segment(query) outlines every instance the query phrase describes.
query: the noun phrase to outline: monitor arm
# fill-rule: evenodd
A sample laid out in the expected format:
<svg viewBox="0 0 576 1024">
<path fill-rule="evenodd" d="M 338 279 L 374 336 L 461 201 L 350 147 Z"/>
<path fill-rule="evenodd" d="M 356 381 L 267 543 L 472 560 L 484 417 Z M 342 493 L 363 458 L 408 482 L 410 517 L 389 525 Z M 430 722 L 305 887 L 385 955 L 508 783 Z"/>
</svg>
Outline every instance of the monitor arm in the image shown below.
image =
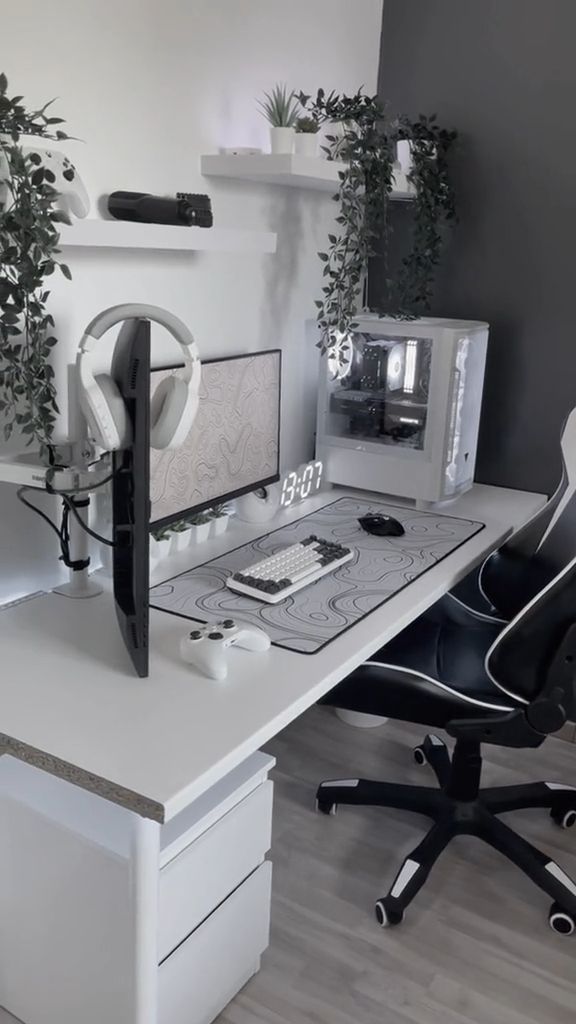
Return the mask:
<svg viewBox="0 0 576 1024">
<path fill-rule="evenodd" d="M 42 462 L 37 454 L 23 453 L 0 458 L 0 482 L 13 484 L 21 488 L 31 488 L 68 498 L 82 521 L 87 524 L 91 492 L 108 478 L 111 472 L 111 459 L 108 455 L 98 460 L 94 447 L 85 439 L 79 442 L 54 448 L 54 465 L 48 465 Z M 73 514 L 70 518 L 70 581 L 57 587 L 53 591 L 64 596 L 82 598 L 95 596 L 102 592 L 102 588 L 89 576 L 89 537 Z"/>
</svg>

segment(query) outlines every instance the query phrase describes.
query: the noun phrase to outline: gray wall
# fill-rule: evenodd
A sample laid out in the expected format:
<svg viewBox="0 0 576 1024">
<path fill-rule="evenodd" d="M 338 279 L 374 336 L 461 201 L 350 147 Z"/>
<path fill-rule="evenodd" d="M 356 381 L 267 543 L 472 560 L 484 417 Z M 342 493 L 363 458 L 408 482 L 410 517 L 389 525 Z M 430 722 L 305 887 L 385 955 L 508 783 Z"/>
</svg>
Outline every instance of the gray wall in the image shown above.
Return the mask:
<svg viewBox="0 0 576 1024">
<path fill-rule="evenodd" d="M 437 314 L 485 319 L 492 323 L 476 479 L 505 486 L 547 491 L 553 489 L 559 471 L 557 438 L 566 414 L 576 403 L 576 0 L 385 0 L 379 94 L 390 101 L 393 111 L 437 113 L 442 122 L 459 130 L 461 137 L 454 167 L 460 222 L 453 235 L 438 281 L 434 309 Z"/>
</svg>

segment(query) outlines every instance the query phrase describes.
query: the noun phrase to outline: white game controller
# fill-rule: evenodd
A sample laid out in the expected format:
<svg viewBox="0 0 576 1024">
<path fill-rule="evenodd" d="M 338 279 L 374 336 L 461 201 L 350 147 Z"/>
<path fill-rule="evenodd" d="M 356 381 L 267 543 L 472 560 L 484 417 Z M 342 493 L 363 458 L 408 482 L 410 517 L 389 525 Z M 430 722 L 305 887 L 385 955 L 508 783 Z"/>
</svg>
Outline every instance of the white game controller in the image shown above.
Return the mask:
<svg viewBox="0 0 576 1024">
<path fill-rule="evenodd" d="M 78 218 L 85 218 L 90 210 L 90 202 L 86 189 L 77 169 L 69 159 L 62 151 L 55 149 L 46 149 L 42 144 L 37 147 L 22 144 L 22 150 L 25 156 L 37 154 L 41 162 L 40 166 L 52 172 L 56 180 L 50 183 L 59 194 L 56 209 L 60 210 L 68 215 L 73 214 Z M 6 190 L 2 180 L 7 177 L 8 171 L 1 150 L 0 153 L 0 203 Z"/>
<path fill-rule="evenodd" d="M 36 151 L 41 158 L 43 168 L 52 171 L 56 179 L 52 186 L 61 194 L 56 207 L 69 214 L 73 214 L 78 218 L 86 217 L 90 208 L 90 202 L 86 189 L 77 169 L 65 154 L 58 150 L 40 148 Z M 23 147 L 23 151 L 27 156 L 34 151 L 33 147 Z"/>
<path fill-rule="evenodd" d="M 200 625 L 182 638 L 180 644 L 180 652 L 183 660 L 193 665 L 209 677 L 220 680 L 226 678 L 228 669 L 226 649 L 234 645 L 253 652 L 265 652 L 271 647 L 271 640 L 264 631 L 251 627 L 243 627 L 230 618 L 222 621 Z"/>
</svg>

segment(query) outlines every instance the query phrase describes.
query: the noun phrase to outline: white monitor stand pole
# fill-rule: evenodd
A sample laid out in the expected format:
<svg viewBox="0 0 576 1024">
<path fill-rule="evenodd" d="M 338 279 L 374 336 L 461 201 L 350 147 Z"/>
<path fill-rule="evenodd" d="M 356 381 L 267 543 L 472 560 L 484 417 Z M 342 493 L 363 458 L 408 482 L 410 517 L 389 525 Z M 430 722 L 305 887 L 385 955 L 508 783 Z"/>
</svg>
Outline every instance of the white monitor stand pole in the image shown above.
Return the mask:
<svg viewBox="0 0 576 1024">
<path fill-rule="evenodd" d="M 89 547 L 89 535 L 82 529 L 75 516 L 70 515 L 70 555 L 72 560 L 87 563 L 81 568 L 69 568 L 70 577 L 69 582 L 55 587 L 53 592 L 69 598 L 84 599 L 96 596 L 103 592 L 103 588 L 89 575 L 89 564 L 90 560 Z M 90 500 L 90 492 L 80 492 L 71 498 L 83 522 L 88 523 Z"/>
</svg>

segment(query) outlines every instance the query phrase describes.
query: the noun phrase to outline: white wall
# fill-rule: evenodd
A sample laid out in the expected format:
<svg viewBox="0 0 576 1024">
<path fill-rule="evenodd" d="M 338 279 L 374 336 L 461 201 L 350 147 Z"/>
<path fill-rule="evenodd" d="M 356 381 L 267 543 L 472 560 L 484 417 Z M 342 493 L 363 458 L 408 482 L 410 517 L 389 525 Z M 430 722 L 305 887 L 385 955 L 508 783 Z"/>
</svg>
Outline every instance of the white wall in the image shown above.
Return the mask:
<svg viewBox="0 0 576 1024">
<path fill-rule="evenodd" d="M 66 408 L 66 367 L 73 364 L 78 337 L 92 316 L 106 306 L 123 301 L 147 301 L 170 308 L 191 326 L 204 358 L 280 346 L 284 353 L 282 466 L 293 465 L 312 454 L 316 353 L 305 344 L 304 320 L 314 315 L 313 303 L 322 282 L 316 251 L 323 246 L 335 210 L 328 194 L 201 178 L 198 157 L 230 144 L 267 146 L 268 132 L 255 100 L 278 80 L 311 92 L 320 85 L 342 91 L 376 87 L 383 0 L 155 0 L 55 0 L 50 4 L 23 0 L 1 12 L 0 69 L 6 71 L 12 93 L 24 93 L 29 104 L 41 104 L 56 95 L 55 113 L 67 119 L 67 130 L 85 141 L 68 146 L 88 188 L 96 217 L 100 196 L 118 188 L 165 193 L 181 190 L 210 192 L 217 226 L 278 231 L 277 255 L 139 253 L 77 250 L 68 258 L 74 282 L 54 279 L 53 308 L 57 321 L 60 395 Z M 12 488 L 0 485 L 0 600 L 50 583 L 56 575 L 55 548 L 48 530 L 17 506 Z"/>
</svg>

